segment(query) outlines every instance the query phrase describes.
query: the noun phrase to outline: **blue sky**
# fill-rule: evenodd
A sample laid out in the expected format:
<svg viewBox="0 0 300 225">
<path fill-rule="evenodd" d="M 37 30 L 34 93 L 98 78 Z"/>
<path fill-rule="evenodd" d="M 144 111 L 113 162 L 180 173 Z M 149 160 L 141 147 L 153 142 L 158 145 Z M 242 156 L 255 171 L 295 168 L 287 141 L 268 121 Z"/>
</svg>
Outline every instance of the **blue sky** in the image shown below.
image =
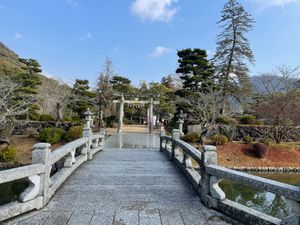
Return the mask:
<svg viewBox="0 0 300 225">
<path fill-rule="evenodd" d="M 226 0 L 104 0 L 0 0 L 0 41 L 16 52 L 22 57 L 36 59 L 41 63 L 44 73 L 69 81 L 76 79 L 89 79 L 93 86 L 107 56 L 111 58 L 119 74 L 128 77 L 136 84 L 141 80 L 152 81 L 159 81 L 161 77 L 172 73 L 176 70 L 177 62 L 176 50 L 190 47 L 207 49 L 211 57 L 215 49 L 215 39 L 220 30 L 217 23 Z M 239 0 L 253 16 L 256 21 L 255 28 L 248 36 L 253 49 L 256 62 L 251 68 L 251 75 L 256 75 L 260 73 L 272 70 L 275 66 L 284 64 L 292 66 L 300 66 L 300 0 Z"/>
</svg>

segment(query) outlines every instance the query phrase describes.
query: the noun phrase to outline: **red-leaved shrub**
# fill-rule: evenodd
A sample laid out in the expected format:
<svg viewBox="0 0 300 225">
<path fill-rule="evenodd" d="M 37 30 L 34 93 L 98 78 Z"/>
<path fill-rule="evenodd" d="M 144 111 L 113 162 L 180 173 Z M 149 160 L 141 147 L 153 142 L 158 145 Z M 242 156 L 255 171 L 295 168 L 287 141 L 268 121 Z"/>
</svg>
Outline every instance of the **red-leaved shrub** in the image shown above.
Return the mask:
<svg viewBox="0 0 300 225">
<path fill-rule="evenodd" d="M 256 156 L 261 159 L 266 158 L 268 153 L 268 146 L 262 143 L 255 143 L 253 146 L 254 151 Z"/>
</svg>

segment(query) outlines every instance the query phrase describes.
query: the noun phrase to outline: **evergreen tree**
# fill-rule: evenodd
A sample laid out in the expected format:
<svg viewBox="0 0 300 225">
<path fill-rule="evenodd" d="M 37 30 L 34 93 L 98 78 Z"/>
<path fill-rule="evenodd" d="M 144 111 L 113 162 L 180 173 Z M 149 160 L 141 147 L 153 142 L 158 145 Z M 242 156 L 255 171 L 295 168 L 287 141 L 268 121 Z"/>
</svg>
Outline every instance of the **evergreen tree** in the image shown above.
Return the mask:
<svg viewBox="0 0 300 225">
<path fill-rule="evenodd" d="M 150 94 L 149 87 L 149 83 L 148 85 L 147 81 L 140 81 L 140 84 L 137 95 L 142 96 L 149 96 Z"/>
<path fill-rule="evenodd" d="M 24 72 L 19 73 L 14 76 L 17 82 L 21 84 L 17 91 L 16 90 L 17 95 L 16 100 L 18 101 L 22 101 L 27 98 L 30 98 L 34 100 L 32 100 L 32 104 L 28 106 L 29 114 L 34 113 L 34 111 L 39 109 L 39 106 L 36 104 L 37 100 L 38 90 L 38 86 L 42 84 L 41 83 L 40 78 L 38 73 L 42 72 L 40 64 L 34 59 L 26 59 L 20 58 L 19 61 L 23 64 L 22 68 Z"/>
<path fill-rule="evenodd" d="M 71 100 L 72 104 L 71 106 L 74 113 L 75 112 L 80 118 L 84 118 L 84 114 L 87 110 L 87 108 L 89 108 L 94 111 L 95 98 L 96 94 L 94 92 L 90 92 L 89 89 L 90 89 L 88 80 L 84 80 L 76 79 L 75 83 L 73 86 L 72 93 L 73 95 Z"/>
<path fill-rule="evenodd" d="M 23 67 L 22 68 L 27 71 L 30 76 L 34 74 L 36 74 L 42 72 L 41 68 L 39 67 L 41 67 L 37 60 L 33 59 L 28 59 L 20 58 L 19 61 L 24 64 L 26 65 Z"/>
<path fill-rule="evenodd" d="M 110 81 L 110 82 L 112 85 L 113 90 L 117 92 L 122 93 L 128 94 L 133 92 L 133 89 L 131 85 L 131 81 L 128 78 L 120 76 L 113 76 Z"/>
<path fill-rule="evenodd" d="M 208 60 L 206 51 L 198 48 L 194 49 L 185 49 L 177 51 L 179 65 L 176 71 L 176 73 L 182 74 L 179 76 L 183 83 L 183 88 L 188 90 L 206 92 L 208 88 L 214 84 L 214 68 L 212 64 Z"/>
<path fill-rule="evenodd" d="M 221 15 L 221 20 L 218 22 L 223 30 L 217 37 L 217 46 L 216 53 L 213 60 L 219 80 L 225 94 L 234 96 L 239 100 L 242 94 L 244 94 L 250 90 L 251 82 L 250 84 L 248 62 L 253 63 L 254 61 L 254 57 L 248 40 L 245 35 L 253 28 L 254 21 L 250 15 L 237 0 L 229 0 L 225 5 Z"/>
<path fill-rule="evenodd" d="M 159 118 L 159 119 L 170 120 L 170 119 L 175 112 L 175 105 L 173 101 L 174 97 L 174 93 L 172 89 L 167 87 L 161 83 L 156 82 L 152 82 L 149 86 L 149 93 L 153 96 L 160 96 L 158 97 L 157 97 L 160 103 L 159 105 L 155 105 L 154 107 L 155 111 Z"/>
</svg>

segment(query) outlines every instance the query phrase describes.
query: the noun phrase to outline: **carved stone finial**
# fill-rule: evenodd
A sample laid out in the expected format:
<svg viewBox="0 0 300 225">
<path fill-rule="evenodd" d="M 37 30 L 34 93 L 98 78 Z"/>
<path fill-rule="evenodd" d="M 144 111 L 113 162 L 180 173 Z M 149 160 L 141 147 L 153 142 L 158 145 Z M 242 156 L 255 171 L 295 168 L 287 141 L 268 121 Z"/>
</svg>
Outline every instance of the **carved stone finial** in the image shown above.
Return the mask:
<svg viewBox="0 0 300 225">
<path fill-rule="evenodd" d="M 91 127 L 92 117 L 93 114 L 90 110 L 90 108 L 87 108 L 87 111 L 83 114 L 85 115 L 85 119 L 86 125 L 85 123 L 85 128 L 90 128 Z"/>
</svg>

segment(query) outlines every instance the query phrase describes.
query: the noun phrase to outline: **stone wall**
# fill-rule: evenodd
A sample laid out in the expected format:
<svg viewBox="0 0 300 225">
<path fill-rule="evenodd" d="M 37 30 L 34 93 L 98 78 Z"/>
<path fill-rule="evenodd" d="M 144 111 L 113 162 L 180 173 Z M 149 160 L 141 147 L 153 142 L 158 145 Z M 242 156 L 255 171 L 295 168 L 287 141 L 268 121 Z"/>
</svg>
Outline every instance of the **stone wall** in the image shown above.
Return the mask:
<svg viewBox="0 0 300 225">
<path fill-rule="evenodd" d="M 242 140 L 244 136 L 250 135 L 248 136 L 250 136 L 256 140 L 258 140 L 267 136 L 267 131 L 269 127 L 267 126 L 244 125 L 238 125 L 235 130 L 234 133 L 234 140 Z M 299 142 L 300 140 L 300 128 L 298 127 L 292 131 L 288 134 L 287 135 L 287 140 L 285 141 Z M 213 133 L 218 133 L 226 135 L 225 134 L 224 130 L 225 125 L 220 125 L 215 128 Z M 199 132 L 200 126 L 198 125 L 189 125 L 188 128 L 188 132 Z"/>
</svg>

